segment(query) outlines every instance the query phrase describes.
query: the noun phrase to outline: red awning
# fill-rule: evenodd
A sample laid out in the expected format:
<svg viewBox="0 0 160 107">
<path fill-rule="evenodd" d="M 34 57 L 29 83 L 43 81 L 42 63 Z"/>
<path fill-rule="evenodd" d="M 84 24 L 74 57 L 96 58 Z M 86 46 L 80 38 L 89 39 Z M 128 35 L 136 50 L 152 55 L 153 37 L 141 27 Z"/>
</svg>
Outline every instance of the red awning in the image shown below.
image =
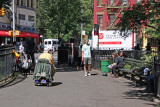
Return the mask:
<svg viewBox="0 0 160 107">
<path fill-rule="evenodd" d="M 20 36 L 16 36 L 19 37 L 23 37 L 27 38 L 28 37 L 35 38 L 39 38 L 39 36 L 33 33 L 27 32 L 21 32 Z M 9 37 L 10 37 L 9 34 L 9 32 L 4 30 L 0 30 L 0 36 Z"/>
<path fill-rule="evenodd" d="M 39 38 L 39 36 L 33 33 L 25 32 L 21 32 L 21 35 L 17 37 L 27 37 L 25 38 L 29 37 L 34 38 Z"/>
<path fill-rule="evenodd" d="M 8 31 L 2 30 L 0 30 L 0 36 L 9 37 L 10 37 Z"/>
</svg>

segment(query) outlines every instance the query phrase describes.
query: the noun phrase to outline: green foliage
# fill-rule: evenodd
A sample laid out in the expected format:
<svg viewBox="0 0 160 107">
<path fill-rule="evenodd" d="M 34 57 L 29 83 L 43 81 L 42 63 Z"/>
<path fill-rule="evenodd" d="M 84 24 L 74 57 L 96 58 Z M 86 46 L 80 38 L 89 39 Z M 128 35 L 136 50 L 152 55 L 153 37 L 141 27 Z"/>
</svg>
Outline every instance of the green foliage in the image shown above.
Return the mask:
<svg viewBox="0 0 160 107">
<path fill-rule="evenodd" d="M 43 28 L 47 37 L 58 38 L 62 38 L 71 31 L 73 30 L 77 30 L 77 27 L 80 26 L 81 18 L 80 20 L 81 12 L 81 4 L 80 0 L 39 0 L 37 4 L 36 15 L 37 13 L 37 28 Z"/>
<path fill-rule="evenodd" d="M 80 39 L 81 30 L 80 25 L 82 22 L 84 25 L 84 30 L 86 30 L 86 34 L 90 35 L 93 28 L 93 4 L 94 4 L 93 0 L 52 0 L 39 0 L 37 4 L 36 15 L 37 13 L 37 28 L 42 29 L 39 31 L 44 31 L 47 38 L 61 38 L 65 41 L 66 41 L 70 38 L 73 38 Z M 82 12 L 82 7 L 83 9 L 83 15 Z"/>
<path fill-rule="evenodd" d="M 160 104 L 156 106 L 156 107 L 160 107 Z"/>
<path fill-rule="evenodd" d="M 146 62 L 153 62 L 154 55 L 150 54 L 146 54 L 148 55 L 144 55 L 144 56 L 140 58 Z"/>
<path fill-rule="evenodd" d="M 83 0 L 82 4 L 83 12 L 82 22 L 84 25 L 83 30 L 85 30 L 87 35 L 91 35 L 91 33 L 93 29 L 93 20 L 94 16 L 93 18 L 94 14 L 93 16 L 94 12 L 94 1 L 92 0 Z"/>
<path fill-rule="evenodd" d="M 131 65 L 127 64 L 125 64 L 124 68 L 129 69 L 131 68 Z"/>
<path fill-rule="evenodd" d="M 0 8 L 2 8 L 2 5 L 6 2 L 10 0 L 8 0 L 0 0 Z"/>
<path fill-rule="evenodd" d="M 135 5 L 131 8 L 126 9 L 122 17 L 120 22 L 117 26 L 123 31 L 130 30 L 134 30 L 138 32 L 142 30 L 144 27 L 146 32 L 146 33 L 151 34 L 149 35 L 155 38 L 160 38 L 160 11 L 159 13 L 160 9 L 160 3 L 152 3 L 148 1 L 142 1 L 142 2 Z"/>
<path fill-rule="evenodd" d="M 145 56 L 141 57 L 141 60 L 145 61 L 144 62 L 144 66 L 147 67 L 152 68 L 153 67 L 153 63 L 154 55 L 150 54 L 146 54 L 148 55 L 143 55 Z"/>
</svg>

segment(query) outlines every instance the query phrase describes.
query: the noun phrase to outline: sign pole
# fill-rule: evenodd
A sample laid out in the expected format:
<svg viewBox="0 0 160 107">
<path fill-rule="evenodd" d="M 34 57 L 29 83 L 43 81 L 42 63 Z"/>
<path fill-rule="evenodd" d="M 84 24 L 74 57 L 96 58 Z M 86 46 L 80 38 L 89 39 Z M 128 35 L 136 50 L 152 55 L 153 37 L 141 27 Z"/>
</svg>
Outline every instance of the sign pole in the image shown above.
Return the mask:
<svg viewBox="0 0 160 107">
<path fill-rule="evenodd" d="M 15 35 L 15 0 L 12 0 L 12 8 L 13 12 L 12 10 L 13 18 L 13 42 L 17 41 L 16 40 Z"/>
</svg>

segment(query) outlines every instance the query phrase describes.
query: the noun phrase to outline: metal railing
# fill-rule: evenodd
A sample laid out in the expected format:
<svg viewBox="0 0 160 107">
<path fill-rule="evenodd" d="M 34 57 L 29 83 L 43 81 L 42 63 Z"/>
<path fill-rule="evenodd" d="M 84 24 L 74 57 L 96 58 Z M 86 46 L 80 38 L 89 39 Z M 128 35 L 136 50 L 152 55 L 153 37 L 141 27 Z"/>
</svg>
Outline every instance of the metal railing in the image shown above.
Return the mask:
<svg viewBox="0 0 160 107">
<path fill-rule="evenodd" d="M 4 48 L 0 48 L 0 81 L 4 81 L 13 75 L 13 65 L 14 61 L 13 54 L 13 50 L 12 52 L 13 47 L 6 47 Z"/>
<path fill-rule="evenodd" d="M 92 68 L 99 69 L 100 69 L 100 61 L 104 59 L 112 59 L 112 53 L 114 52 L 123 51 L 124 53 L 124 57 L 127 58 L 131 58 L 137 60 L 142 60 L 140 61 L 145 60 L 146 62 L 146 57 L 151 57 L 153 58 L 147 58 L 150 59 L 148 62 L 152 63 L 154 62 L 153 57 L 159 55 L 158 54 L 158 52 L 156 51 L 150 51 L 134 50 L 117 50 L 119 51 L 115 50 L 98 50 L 100 51 L 96 50 L 92 50 Z"/>
<path fill-rule="evenodd" d="M 154 58 L 154 72 L 155 70 L 154 75 L 154 80 L 155 78 L 154 82 L 155 80 L 154 87 L 155 85 L 154 89 L 155 87 L 155 92 L 158 97 L 160 97 L 160 55 L 156 56 Z"/>
</svg>

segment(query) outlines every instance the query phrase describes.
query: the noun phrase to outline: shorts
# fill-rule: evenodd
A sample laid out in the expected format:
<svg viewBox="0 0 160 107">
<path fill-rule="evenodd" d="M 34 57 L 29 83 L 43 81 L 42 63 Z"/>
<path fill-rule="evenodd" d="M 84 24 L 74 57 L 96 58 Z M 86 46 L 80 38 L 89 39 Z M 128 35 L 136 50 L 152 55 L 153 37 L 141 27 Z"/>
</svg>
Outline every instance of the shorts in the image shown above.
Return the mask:
<svg viewBox="0 0 160 107">
<path fill-rule="evenodd" d="M 91 64 L 91 58 L 83 58 L 83 63 L 85 64 L 89 63 L 87 64 Z"/>
</svg>

